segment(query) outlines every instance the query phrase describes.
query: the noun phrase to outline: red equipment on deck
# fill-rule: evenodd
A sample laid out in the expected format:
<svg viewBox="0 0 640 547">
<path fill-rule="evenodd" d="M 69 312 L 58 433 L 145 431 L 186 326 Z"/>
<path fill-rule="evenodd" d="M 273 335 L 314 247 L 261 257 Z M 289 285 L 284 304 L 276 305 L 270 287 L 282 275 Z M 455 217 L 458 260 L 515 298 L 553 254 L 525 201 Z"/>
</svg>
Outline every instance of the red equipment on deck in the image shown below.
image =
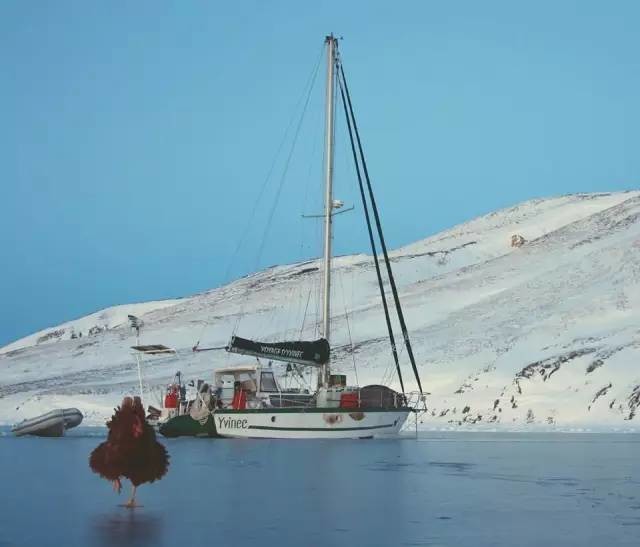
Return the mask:
<svg viewBox="0 0 640 547">
<path fill-rule="evenodd" d="M 232 408 L 236 410 L 245 409 L 247 400 L 246 392 L 241 389 L 235 391 L 232 402 Z"/>
<path fill-rule="evenodd" d="M 178 407 L 179 396 L 178 393 L 178 388 L 173 384 L 167 391 L 164 402 L 164 407 L 168 409 L 174 409 Z"/>
<path fill-rule="evenodd" d="M 342 393 L 340 397 L 340 408 L 359 408 L 359 394 L 356 392 L 348 392 L 346 393 Z"/>
</svg>

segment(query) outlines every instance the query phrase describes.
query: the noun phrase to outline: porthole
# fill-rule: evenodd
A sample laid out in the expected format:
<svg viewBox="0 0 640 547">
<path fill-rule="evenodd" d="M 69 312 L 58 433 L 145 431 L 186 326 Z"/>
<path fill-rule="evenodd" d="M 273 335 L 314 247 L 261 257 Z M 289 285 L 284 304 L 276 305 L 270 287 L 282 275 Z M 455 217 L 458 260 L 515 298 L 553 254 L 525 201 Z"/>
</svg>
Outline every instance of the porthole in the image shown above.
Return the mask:
<svg viewBox="0 0 640 547">
<path fill-rule="evenodd" d="M 272 416 L 271 419 L 271 421 L 272 423 L 276 421 L 276 416 Z"/>
</svg>

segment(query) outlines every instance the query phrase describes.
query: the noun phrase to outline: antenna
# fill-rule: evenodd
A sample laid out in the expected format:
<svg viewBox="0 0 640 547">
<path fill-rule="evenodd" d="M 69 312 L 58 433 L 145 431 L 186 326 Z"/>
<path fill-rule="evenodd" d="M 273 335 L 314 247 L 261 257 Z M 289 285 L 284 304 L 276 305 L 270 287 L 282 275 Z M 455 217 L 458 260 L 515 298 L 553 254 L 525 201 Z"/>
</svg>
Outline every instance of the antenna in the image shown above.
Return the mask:
<svg viewBox="0 0 640 547">
<path fill-rule="evenodd" d="M 133 315 L 128 315 L 129 320 L 131 328 L 136 331 L 136 345 L 139 346 L 140 344 L 140 330 L 143 325 L 143 321 L 137 317 Z M 140 397 L 143 401 L 143 392 L 141 370 L 141 362 L 140 357 L 138 353 L 135 354 L 138 372 L 139 385 Z"/>
<path fill-rule="evenodd" d="M 144 322 L 136 316 L 129 314 L 128 317 L 130 323 L 130 327 L 136 331 L 137 345 L 139 345 L 140 330 L 144 324 Z"/>
</svg>

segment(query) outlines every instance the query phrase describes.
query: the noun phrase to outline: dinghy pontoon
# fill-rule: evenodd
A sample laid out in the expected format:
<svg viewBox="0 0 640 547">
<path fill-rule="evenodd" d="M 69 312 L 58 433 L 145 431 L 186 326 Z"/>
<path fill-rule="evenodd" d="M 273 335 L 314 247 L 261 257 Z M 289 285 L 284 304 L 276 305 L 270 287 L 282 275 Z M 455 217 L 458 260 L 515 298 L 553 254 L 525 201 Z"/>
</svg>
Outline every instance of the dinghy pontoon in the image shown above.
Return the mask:
<svg viewBox="0 0 640 547">
<path fill-rule="evenodd" d="M 33 435 L 47 437 L 58 437 L 63 436 L 66 430 L 77 426 L 82 422 L 83 416 L 81 412 L 75 408 L 61 409 L 54 410 L 34 418 L 23 421 L 12 428 L 12 432 L 17 436 L 28 435 Z"/>
</svg>

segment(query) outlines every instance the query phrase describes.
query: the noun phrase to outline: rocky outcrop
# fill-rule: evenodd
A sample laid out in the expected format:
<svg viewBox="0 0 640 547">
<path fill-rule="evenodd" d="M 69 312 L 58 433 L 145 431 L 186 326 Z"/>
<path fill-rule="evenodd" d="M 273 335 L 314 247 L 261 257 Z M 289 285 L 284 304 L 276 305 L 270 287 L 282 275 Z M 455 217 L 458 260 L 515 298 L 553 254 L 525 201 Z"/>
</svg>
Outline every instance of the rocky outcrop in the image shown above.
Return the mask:
<svg viewBox="0 0 640 547">
<path fill-rule="evenodd" d="M 521 247 L 526 243 L 526 239 L 521 235 L 517 234 L 513 234 L 511 237 L 511 246 L 517 248 Z"/>
</svg>

